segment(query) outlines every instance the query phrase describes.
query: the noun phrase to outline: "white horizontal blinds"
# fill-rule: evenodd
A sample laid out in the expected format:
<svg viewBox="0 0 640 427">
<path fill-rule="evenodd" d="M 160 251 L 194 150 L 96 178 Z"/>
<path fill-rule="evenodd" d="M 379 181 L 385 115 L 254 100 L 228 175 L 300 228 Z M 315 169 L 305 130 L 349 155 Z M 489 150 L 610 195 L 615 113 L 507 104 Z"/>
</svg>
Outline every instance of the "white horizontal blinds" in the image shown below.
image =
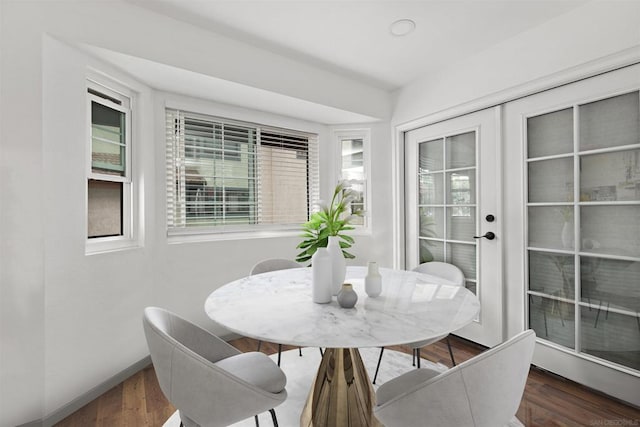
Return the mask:
<svg viewBox="0 0 640 427">
<path fill-rule="evenodd" d="M 310 195 L 310 185 L 307 172 L 310 158 L 309 154 L 309 139 L 308 135 L 295 134 L 280 130 L 262 129 L 260 136 L 259 155 L 260 207 L 260 222 L 272 224 L 301 224 L 307 220 Z"/>
<path fill-rule="evenodd" d="M 167 223 L 169 228 L 177 228 L 185 226 L 184 202 L 185 182 L 184 175 L 185 171 L 184 162 L 184 119 L 177 110 L 166 109 L 166 130 L 165 134 L 166 146 L 166 174 L 167 180 L 166 184 L 167 188 Z"/>
<path fill-rule="evenodd" d="M 317 135 L 309 135 L 308 144 L 308 192 L 309 206 L 312 207 L 320 201 L 320 171 L 319 154 L 318 139 Z M 308 212 L 309 216 L 312 212 Z"/>
<path fill-rule="evenodd" d="M 307 220 L 310 195 L 307 175 L 309 160 L 309 136 L 270 129 L 266 130 L 251 124 L 224 120 L 208 116 L 167 109 L 167 150 L 168 224 L 170 228 L 181 228 L 199 226 L 225 226 L 233 228 L 259 224 L 299 224 Z"/>
</svg>

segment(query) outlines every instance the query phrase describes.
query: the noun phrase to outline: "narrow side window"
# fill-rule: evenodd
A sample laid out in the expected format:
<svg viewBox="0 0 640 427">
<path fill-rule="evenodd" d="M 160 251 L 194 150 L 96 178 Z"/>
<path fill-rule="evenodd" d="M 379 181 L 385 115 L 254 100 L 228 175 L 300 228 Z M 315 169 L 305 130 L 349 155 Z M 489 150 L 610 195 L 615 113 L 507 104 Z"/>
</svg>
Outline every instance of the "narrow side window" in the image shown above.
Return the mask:
<svg viewBox="0 0 640 427">
<path fill-rule="evenodd" d="M 345 182 L 348 186 L 358 194 L 358 198 L 352 202 L 350 206 L 351 212 L 361 211 L 366 213 L 362 216 L 358 216 L 353 219 L 352 224 L 361 227 L 367 227 L 367 221 L 369 206 L 368 183 L 368 162 L 369 130 L 354 130 L 352 131 L 336 131 L 340 161 L 340 179 Z"/>
<path fill-rule="evenodd" d="M 132 238 L 132 191 L 131 168 L 131 125 L 130 98 L 94 83 L 90 81 L 87 92 L 88 128 L 87 189 L 87 238 L 89 242 L 103 241 L 116 241 Z"/>
</svg>

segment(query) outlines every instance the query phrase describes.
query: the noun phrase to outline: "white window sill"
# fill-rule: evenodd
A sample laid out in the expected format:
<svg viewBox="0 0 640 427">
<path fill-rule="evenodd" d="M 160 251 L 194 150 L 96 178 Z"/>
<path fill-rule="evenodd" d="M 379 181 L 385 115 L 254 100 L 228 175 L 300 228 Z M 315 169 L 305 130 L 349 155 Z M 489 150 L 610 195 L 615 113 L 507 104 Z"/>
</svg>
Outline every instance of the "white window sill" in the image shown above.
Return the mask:
<svg viewBox="0 0 640 427">
<path fill-rule="evenodd" d="M 213 230 L 179 229 L 168 230 L 167 235 L 168 244 L 192 243 L 197 242 L 218 241 L 241 240 L 268 238 L 291 237 L 299 237 L 302 231 L 301 229 L 262 229 L 222 231 Z"/>
<path fill-rule="evenodd" d="M 168 230 L 167 235 L 168 244 L 175 244 L 199 242 L 216 241 L 244 240 L 268 238 L 281 238 L 294 237 L 302 239 L 301 235 L 303 231 L 301 227 L 300 228 L 282 229 L 263 229 L 220 231 L 210 229 L 206 230 L 190 229 L 178 229 Z M 372 236 L 372 231 L 368 228 L 358 227 L 354 230 L 347 231 L 347 234 L 354 236 Z"/>
<path fill-rule="evenodd" d="M 128 250 L 140 248 L 139 240 L 119 237 L 106 237 L 108 238 L 87 239 L 85 246 L 85 255 L 94 255 L 112 252 Z"/>
</svg>

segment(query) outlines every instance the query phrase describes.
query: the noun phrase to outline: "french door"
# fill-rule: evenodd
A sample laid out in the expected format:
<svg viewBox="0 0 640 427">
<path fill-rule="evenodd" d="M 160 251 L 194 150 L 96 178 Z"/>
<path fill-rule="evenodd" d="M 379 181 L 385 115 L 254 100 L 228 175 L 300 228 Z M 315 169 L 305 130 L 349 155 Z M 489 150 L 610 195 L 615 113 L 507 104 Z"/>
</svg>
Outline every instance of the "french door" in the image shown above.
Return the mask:
<svg viewBox="0 0 640 427">
<path fill-rule="evenodd" d="M 475 322 L 460 330 L 456 334 L 488 346 L 493 346 L 503 341 L 502 312 L 501 236 L 500 187 L 499 175 L 500 153 L 499 128 L 500 106 L 420 128 L 405 133 L 405 158 L 406 268 L 411 269 L 421 263 L 434 260 L 452 263 L 463 270 L 466 281 L 466 287 L 476 293 L 481 303 L 481 311 Z"/>
<path fill-rule="evenodd" d="M 505 195 L 521 202 L 522 228 L 512 227 L 517 237 L 506 243 L 522 256 L 522 264 L 509 264 L 506 275 L 515 280 L 521 274 L 522 311 L 513 313 L 508 320 L 518 324 L 520 315 L 525 327 L 535 329 L 538 339 L 534 364 L 640 406 L 640 66 L 632 66 L 505 104 L 504 119 L 506 148 L 504 174 L 522 186 L 507 186 Z"/>
</svg>

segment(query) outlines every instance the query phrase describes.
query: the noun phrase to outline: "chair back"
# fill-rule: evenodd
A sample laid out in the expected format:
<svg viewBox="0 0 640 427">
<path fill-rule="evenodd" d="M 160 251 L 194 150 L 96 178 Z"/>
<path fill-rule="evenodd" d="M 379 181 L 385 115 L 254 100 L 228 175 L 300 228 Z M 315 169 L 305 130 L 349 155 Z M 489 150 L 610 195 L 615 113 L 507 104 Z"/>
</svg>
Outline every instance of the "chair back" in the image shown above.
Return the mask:
<svg viewBox="0 0 640 427">
<path fill-rule="evenodd" d="M 251 270 L 250 275 L 254 275 L 262 273 L 286 269 L 299 268 L 303 266 L 298 263 L 289 259 L 275 258 L 271 258 L 259 262 L 253 266 Z"/>
<path fill-rule="evenodd" d="M 433 261 L 424 263 L 413 269 L 413 271 L 429 274 L 443 278 L 452 282 L 457 285 L 461 286 L 465 286 L 465 279 L 462 270 L 453 264 L 436 261 Z"/>
<path fill-rule="evenodd" d="M 535 333 L 528 329 L 505 342 L 435 377 L 427 377 L 421 382 L 406 382 L 412 384 L 407 390 L 392 397 L 376 408 L 376 415 L 387 427 L 413 425 L 447 425 L 485 427 L 506 426 L 516 414 L 524 391 L 535 344 Z M 417 370 L 406 375 L 421 375 Z"/>
<path fill-rule="evenodd" d="M 172 379 L 171 375 L 172 367 L 172 359 L 176 359 L 173 354 L 175 349 L 181 350 L 194 359 L 202 359 L 212 362 L 241 353 L 240 352 L 209 332 L 167 310 L 156 307 L 148 307 L 144 309 L 143 320 L 143 325 L 154 368 L 162 391 L 170 400 Z"/>
</svg>

